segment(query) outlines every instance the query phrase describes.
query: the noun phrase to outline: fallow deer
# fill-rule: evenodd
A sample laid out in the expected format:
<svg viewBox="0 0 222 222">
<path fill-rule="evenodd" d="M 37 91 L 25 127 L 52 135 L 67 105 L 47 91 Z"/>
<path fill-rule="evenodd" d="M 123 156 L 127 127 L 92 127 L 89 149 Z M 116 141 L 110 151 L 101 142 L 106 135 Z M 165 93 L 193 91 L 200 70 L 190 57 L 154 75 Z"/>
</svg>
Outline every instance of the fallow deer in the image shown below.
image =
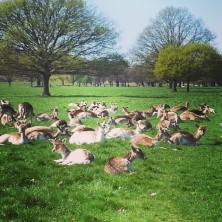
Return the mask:
<svg viewBox="0 0 222 222">
<path fill-rule="evenodd" d="M 87 164 L 91 162 L 91 161 L 95 159 L 95 157 L 89 150 L 83 149 L 76 149 L 71 151 L 65 144 L 66 143 L 66 139 L 60 140 L 50 139 L 49 141 L 53 144 L 53 148 L 52 150 L 53 152 L 57 152 L 61 154 L 62 158 L 58 160 L 53 160 L 57 163 L 61 165 L 65 165 L 82 164 Z"/>
<path fill-rule="evenodd" d="M 188 101 L 184 104 L 186 105 L 181 105 L 175 106 L 170 109 L 170 111 L 176 112 L 180 111 L 184 111 L 188 110 L 189 102 Z"/>
<path fill-rule="evenodd" d="M 172 133 L 168 139 L 168 142 L 173 144 L 180 145 L 195 146 L 200 139 L 205 133 L 206 129 L 206 126 L 202 125 L 195 124 L 197 125 L 194 125 L 198 128 L 196 132 L 192 133 L 193 132 L 181 131 L 180 131 Z"/>
<path fill-rule="evenodd" d="M 130 143 L 131 141 L 131 144 L 141 145 L 144 146 L 153 147 L 158 145 L 162 139 L 167 139 L 169 136 L 168 132 L 165 129 L 159 128 L 156 136 L 155 137 L 151 137 L 145 134 L 141 134 L 135 135 L 135 136 L 131 138 Z"/>
<path fill-rule="evenodd" d="M 5 143 L 9 143 L 18 145 L 21 144 L 26 144 L 30 141 L 29 140 L 25 134 L 25 129 L 29 127 L 30 127 L 30 122 L 29 122 L 25 124 L 21 124 L 17 123 L 17 129 L 20 131 L 18 132 L 4 134 L 0 136 L 0 143 L 1 145 Z"/>
<path fill-rule="evenodd" d="M 20 103 L 18 106 L 18 114 L 17 119 L 27 119 L 29 116 L 31 119 L 31 123 L 32 121 L 32 117 L 35 116 L 33 109 L 33 106 L 28 102 L 22 102 L 24 103 Z"/>
<path fill-rule="evenodd" d="M 136 158 L 141 159 L 146 159 L 144 154 L 141 149 L 135 146 L 131 145 L 131 151 L 126 154 L 125 156 L 121 157 L 113 157 L 109 159 L 108 160 L 105 164 L 104 169 L 105 172 L 112 175 L 117 175 L 121 174 L 125 172 L 130 173 L 134 172 L 133 171 L 131 164 Z"/>
<path fill-rule="evenodd" d="M 97 123 L 97 127 L 95 131 L 78 131 L 72 134 L 72 135 L 69 140 L 69 143 L 72 144 L 79 144 L 77 145 L 84 144 L 99 143 L 103 142 L 105 138 L 104 134 L 105 130 L 105 126 L 103 124 L 99 123 Z"/>
<path fill-rule="evenodd" d="M 17 111 L 10 105 L 8 104 L 1 104 L 0 107 L 0 119 L 2 118 L 4 114 L 8 116 L 12 119 L 13 122 L 16 122 Z"/>
<path fill-rule="evenodd" d="M 51 121 L 53 119 L 58 120 L 58 108 L 54 108 L 50 110 L 52 111 L 51 114 L 44 113 L 40 113 L 36 115 L 36 119 L 39 121 Z"/>
<path fill-rule="evenodd" d="M 187 111 L 182 112 L 180 115 L 180 119 L 183 120 L 208 120 L 209 122 L 209 118 L 205 115 L 199 115 L 187 110 Z"/>
</svg>

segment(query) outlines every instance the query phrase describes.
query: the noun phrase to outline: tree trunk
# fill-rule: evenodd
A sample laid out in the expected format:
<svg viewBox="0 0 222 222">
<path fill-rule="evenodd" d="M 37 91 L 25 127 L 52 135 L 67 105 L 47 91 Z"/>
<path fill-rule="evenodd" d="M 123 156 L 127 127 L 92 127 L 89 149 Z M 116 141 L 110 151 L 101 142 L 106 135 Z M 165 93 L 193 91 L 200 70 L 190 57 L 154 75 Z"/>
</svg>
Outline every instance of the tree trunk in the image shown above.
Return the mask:
<svg viewBox="0 0 222 222">
<path fill-rule="evenodd" d="M 43 91 L 42 96 L 51 96 L 51 95 L 49 91 L 49 80 L 51 75 L 43 75 L 43 82 L 44 80 L 43 85 Z"/>
<path fill-rule="evenodd" d="M 177 92 L 177 82 L 174 78 L 173 82 L 172 89 L 173 92 Z"/>
<path fill-rule="evenodd" d="M 190 80 L 191 79 L 187 78 L 187 92 L 191 91 L 190 90 Z"/>
</svg>

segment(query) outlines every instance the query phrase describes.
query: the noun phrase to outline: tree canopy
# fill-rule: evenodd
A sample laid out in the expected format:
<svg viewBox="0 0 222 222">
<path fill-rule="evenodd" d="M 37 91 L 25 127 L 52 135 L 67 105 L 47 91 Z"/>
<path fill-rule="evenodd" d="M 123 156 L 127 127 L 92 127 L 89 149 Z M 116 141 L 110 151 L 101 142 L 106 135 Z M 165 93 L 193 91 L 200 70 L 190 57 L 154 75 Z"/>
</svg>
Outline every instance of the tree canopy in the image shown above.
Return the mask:
<svg viewBox="0 0 222 222">
<path fill-rule="evenodd" d="M 70 53 L 73 57 L 86 56 L 94 54 L 100 54 L 108 49 L 111 49 L 116 42 L 117 34 L 111 24 L 107 19 L 97 15 L 95 9 L 87 5 L 85 1 L 81 0 L 6 0 L 0 3 L 0 36 L 1 40 L 6 42 L 16 50 L 26 55 L 34 73 L 37 73 L 43 77 L 44 85 L 43 95 L 48 96 L 50 95 L 49 88 L 49 79 L 52 74 L 57 72 L 54 63 Z"/>
<path fill-rule="evenodd" d="M 135 59 L 141 63 L 148 63 L 150 66 L 154 66 L 157 57 L 160 49 L 164 48 L 168 46 L 173 45 L 178 46 L 187 44 L 191 42 L 198 42 L 207 43 L 211 42 L 215 39 L 215 35 L 207 29 L 201 19 L 197 19 L 185 8 L 166 7 L 158 13 L 157 17 L 151 20 L 149 25 L 145 28 L 139 37 L 136 46 L 134 47 L 133 52 Z"/>
<path fill-rule="evenodd" d="M 176 85 L 178 81 L 187 81 L 187 88 L 189 92 L 189 83 L 191 80 L 193 81 L 203 78 L 201 77 L 215 78 L 215 75 L 221 73 L 221 69 L 222 61 L 221 55 L 212 46 L 208 44 L 198 43 L 191 43 L 181 46 L 170 46 L 165 48 L 160 51 L 155 67 L 154 72 L 156 77 L 160 79 L 164 79 L 174 83 L 174 87 L 173 90 L 176 91 Z"/>
</svg>

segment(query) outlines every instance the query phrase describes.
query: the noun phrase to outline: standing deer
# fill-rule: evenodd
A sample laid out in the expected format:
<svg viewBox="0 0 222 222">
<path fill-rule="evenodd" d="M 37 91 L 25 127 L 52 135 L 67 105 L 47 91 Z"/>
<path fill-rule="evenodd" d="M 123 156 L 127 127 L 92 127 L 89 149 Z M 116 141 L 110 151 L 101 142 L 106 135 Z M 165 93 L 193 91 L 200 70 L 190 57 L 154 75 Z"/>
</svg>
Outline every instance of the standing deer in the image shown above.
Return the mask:
<svg viewBox="0 0 222 222">
<path fill-rule="evenodd" d="M 31 123 L 32 121 L 32 116 L 35 116 L 33 109 L 33 106 L 28 102 L 22 102 L 24 103 L 20 103 L 18 106 L 18 115 L 17 119 L 27 119 L 27 117 L 30 117 L 31 119 Z"/>
<path fill-rule="evenodd" d="M 53 144 L 53 148 L 52 150 L 53 152 L 57 152 L 61 154 L 62 158 L 58 160 L 53 160 L 56 162 L 60 164 L 61 165 L 65 165 L 82 164 L 87 164 L 91 162 L 91 161 L 95 159 L 95 157 L 89 150 L 83 149 L 77 149 L 72 151 L 65 145 L 66 141 L 66 139 L 60 140 L 50 139 L 49 141 Z"/>
<path fill-rule="evenodd" d="M 105 172 L 109 174 L 116 175 L 126 172 L 131 173 L 133 172 L 133 170 L 131 166 L 132 161 L 136 159 L 136 158 L 141 159 L 146 159 L 141 149 L 132 145 L 131 146 L 131 151 L 126 154 L 125 156 L 121 157 L 113 157 L 109 159 L 108 160 L 105 164 L 104 169 Z"/>
</svg>

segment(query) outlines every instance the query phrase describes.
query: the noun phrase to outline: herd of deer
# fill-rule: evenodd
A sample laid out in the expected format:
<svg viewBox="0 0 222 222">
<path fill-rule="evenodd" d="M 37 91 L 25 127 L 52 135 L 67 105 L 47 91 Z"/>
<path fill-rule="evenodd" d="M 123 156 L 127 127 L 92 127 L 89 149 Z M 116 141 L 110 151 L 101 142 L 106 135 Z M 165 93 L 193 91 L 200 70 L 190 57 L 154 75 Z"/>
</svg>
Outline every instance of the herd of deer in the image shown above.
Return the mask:
<svg viewBox="0 0 222 222">
<path fill-rule="evenodd" d="M 111 174 L 119 174 L 125 172 L 132 172 L 131 163 L 135 158 L 146 159 L 138 145 L 150 147 L 156 146 L 163 140 L 171 144 L 192 146 L 196 145 L 198 140 L 204 135 L 206 128 L 204 125 L 197 125 L 197 132 L 182 131 L 179 127 L 179 122 L 187 120 L 209 120 L 206 113 L 215 113 L 214 109 L 205 104 L 199 105 L 199 109 L 195 109 L 189 110 L 189 105 L 188 101 L 184 106 L 181 105 L 170 108 L 167 104 L 162 104 L 154 106 L 147 110 L 141 111 L 129 111 L 127 107 L 122 107 L 123 115 L 114 115 L 118 109 L 117 104 L 112 104 L 108 108 L 105 103 L 94 102 L 88 107 L 86 102 L 83 100 L 79 103 L 72 103 L 68 104 L 69 109 L 67 110 L 68 121 L 58 119 L 58 108 L 51 109 L 52 114 L 42 113 L 35 115 L 33 110 L 33 106 L 28 102 L 24 102 L 18 105 L 18 111 L 7 101 L 2 98 L 0 106 L 0 119 L 2 125 L 12 124 L 18 131 L 14 133 L 8 133 L 0 135 L 0 144 L 8 143 L 15 144 L 22 144 L 29 143 L 30 140 L 49 140 L 53 145 L 52 151 L 60 153 L 62 158 L 54 161 L 62 165 L 85 164 L 90 163 L 95 157 L 90 151 L 82 148 L 71 150 L 66 146 L 66 139 L 58 139 L 59 135 L 64 135 L 68 136 L 70 144 L 75 144 L 79 145 L 84 144 L 100 143 L 107 139 L 129 139 L 131 144 L 131 151 L 122 157 L 112 157 L 105 163 L 104 172 Z M 157 133 L 155 137 L 148 136 L 146 133 L 142 133 L 143 130 L 152 128 L 152 124 L 148 121 L 148 117 L 155 116 L 160 119 L 156 127 Z M 103 118 L 104 121 L 97 123 L 96 129 L 83 124 L 82 120 L 90 118 Z M 32 119 L 34 116 L 38 122 L 48 121 L 50 126 L 32 126 Z M 129 127 L 116 127 L 123 123 Z M 170 133 L 169 129 L 174 129 L 174 133 Z M 71 126 L 73 129 L 69 130 Z M 26 120 L 30 118 L 30 121 Z"/>
</svg>

